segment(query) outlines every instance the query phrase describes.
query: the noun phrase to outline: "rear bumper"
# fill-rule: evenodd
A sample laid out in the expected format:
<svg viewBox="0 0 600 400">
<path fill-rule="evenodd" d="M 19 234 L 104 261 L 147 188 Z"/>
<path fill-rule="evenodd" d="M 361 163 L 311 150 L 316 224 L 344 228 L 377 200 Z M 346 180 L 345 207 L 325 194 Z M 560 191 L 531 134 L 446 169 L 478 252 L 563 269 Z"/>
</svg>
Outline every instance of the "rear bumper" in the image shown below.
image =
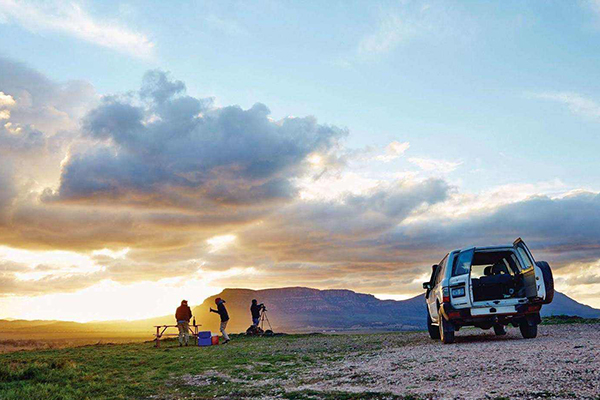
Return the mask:
<svg viewBox="0 0 600 400">
<path fill-rule="evenodd" d="M 516 319 L 533 317 L 537 316 L 536 320 L 539 319 L 539 313 L 541 308 L 541 304 L 520 304 L 516 306 L 506 307 L 497 307 L 463 308 L 459 309 L 455 308 L 449 303 L 443 303 L 440 308 L 440 313 L 445 319 L 458 325 L 472 325 L 485 320 L 496 320 L 504 322 L 509 322 Z"/>
</svg>

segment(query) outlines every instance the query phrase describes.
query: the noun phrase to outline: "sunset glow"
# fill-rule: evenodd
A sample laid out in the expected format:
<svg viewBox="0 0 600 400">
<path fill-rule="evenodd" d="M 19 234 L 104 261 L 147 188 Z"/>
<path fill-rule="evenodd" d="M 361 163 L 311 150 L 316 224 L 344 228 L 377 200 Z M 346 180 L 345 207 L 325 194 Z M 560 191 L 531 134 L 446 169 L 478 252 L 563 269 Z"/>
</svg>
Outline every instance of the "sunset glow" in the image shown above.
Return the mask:
<svg viewBox="0 0 600 400">
<path fill-rule="evenodd" d="M 600 32 L 600 9 L 587 2 L 528 3 L 397 2 L 304 4 L 207 2 L 143 6 L 118 2 L 0 1 L 0 318 L 61 319 L 79 321 L 144 318 L 170 314 L 183 297 L 195 305 L 226 287 L 257 289 L 303 286 L 321 289 L 348 289 L 386 299 L 405 299 L 424 293 L 422 283 L 430 277 L 431 267 L 454 248 L 509 243 L 523 236 L 538 259 L 551 263 L 558 290 L 585 304 L 600 307 L 600 90 L 593 85 L 600 70 L 595 59 Z"/>
</svg>

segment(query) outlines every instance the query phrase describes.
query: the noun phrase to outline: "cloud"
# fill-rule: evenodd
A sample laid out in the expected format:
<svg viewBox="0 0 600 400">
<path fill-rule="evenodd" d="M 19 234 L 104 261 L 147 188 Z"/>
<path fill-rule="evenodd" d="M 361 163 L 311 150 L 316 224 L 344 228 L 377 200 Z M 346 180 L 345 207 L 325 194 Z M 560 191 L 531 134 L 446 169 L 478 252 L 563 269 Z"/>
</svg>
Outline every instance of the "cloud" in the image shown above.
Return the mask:
<svg viewBox="0 0 600 400">
<path fill-rule="evenodd" d="M 246 111 L 237 106 L 213 108 L 211 99 L 197 99 L 183 94 L 185 87 L 182 82 L 169 80 L 166 74 L 158 71 L 151 71 L 144 77 L 144 84 L 139 93 L 140 102 L 118 97 L 107 97 L 98 108 L 91 111 L 84 120 L 85 135 L 102 142 L 81 153 L 71 154 L 70 159 L 64 164 L 58 194 L 46 198 L 57 201 L 134 204 L 138 206 L 186 208 L 210 207 L 216 204 L 231 205 L 263 206 L 271 202 L 288 201 L 296 197 L 298 191 L 293 181 L 308 172 L 307 156 L 317 153 L 329 153 L 346 134 L 344 130 L 331 126 L 319 125 L 313 117 L 291 118 L 275 121 L 269 118 L 270 111 L 265 105 L 258 103 Z"/>
<path fill-rule="evenodd" d="M 12 96 L 6 94 L 0 91 L 0 108 L 7 108 L 7 109 L 15 105 L 15 102 Z"/>
<path fill-rule="evenodd" d="M 10 109 L 15 103 L 14 99 L 10 95 L 4 94 L 4 93 L 0 91 L 0 123 L 2 119 L 3 120 L 7 120 L 10 119 Z"/>
<path fill-rule="evenodd" d="M 229 36 L 240 36 L 247 35 L 248 32 L 237 22 L 233 20 L 226 20 L 217 16 L 213 14 L 209 14 L 205 19 L 207 26 L 212 29 L 223 33 Z"/>
<path fill-rule="evenodd" d="M 0 125 L 0 154 L 5 154 L 8 152 L 16 152 L 21 153 L 30 151 L 34 149 L 44 148 L 46 143 L 46 139 L 43 133 L 30 126 L 23 126 L 15 125 L 10 122 L 6 122 L 2 125 Z M 10 116 L 6 119 L 9 120 Z"/>
<path fill-rule="evenodd" d="M 531 247 L 538 249 L 537 253 L 560 265 L 579 260 L 600 259 L 600 193 L 580 192 L 568 196 L 553 198 L 546 196 L 534 196 L 524 200 L 503 205 L 494 209 L 468 214 L 460 218 L 450 219 L 433 219 L 405 224 L 399 227 L 390 238 L 398 247 L 416 249 L 438 249 L 447 251 L 472 245 L 487 245 L 500 243 L 510 243 L 519 236 L 523 237 Z"/>
<path fill-rule="evenodd" d="M 13 181 L 12 165 L 5 160 L 0 159 L 0 226 L 2 226 L 6 217 L 6 212 L 8 208 L 12 203 L 14 199 L 17 195 L 17 191 Z M 2 144 L 0 141 L 0 147 Z"/>
<path fill-rule="evenodd" d="M 72 293 L 90 287 L 104 280 L 125 284 L 130 284 L 134 282 L 156 282 L 164 279 L 175 278 L 187 278 L 197 275 L 201 265 L 197 260 L 182 260 L 171 263 L 136 262 L 130 259 L 103 257 L 93 260 L 89 259 L 84 262 L 92 266 L 91 270 L 76 265 L 70 266 L 60 263 L 37 264 L 0 260 L 0 297 L 7 296 L 36 296 L 53 293 Z"/>
<path fill-rule="evenodd" d="M 401 43 L 407 41 L 416 35 L 417 31 L 417 27 L 408 21 L 403 21 L 398 15 L 386 15 L 381 18 L 376 31 L 365 36 L 358 44 L 358 50 L 359 54 L 377 54 L 386 53 L 394 49 Z"/>
<path fill-rule="evenodd" d="M 101 46 L 139 57 L 150 57 L 154 51 L 154 43 L 143 34 L 136 32 L 112 22 L 97 20 L 90 15 L 78 3 L 59 0 L 43 2 L 29 2 L 13 0 L 0 0 L 0 24 L 3 20 L 15 23 L 32 32 L 44 31 L 65 33 L 85 41 Z"/>
<path fill-rule="evenodd" d="M 410 146 L 409 142 L 402 142 L 394 141 L 390 143 L 385 147 L 384 154 L 375 157 L 376 159 L 384 162 L 389 162 L 400 157 L 407 151 Z"/>
<path fill-rule="evenodd" d="M 86 113 L 95 100 L 95 90 L 90 83 L 83 81 L 70 81 L 63 83 L 59 83 L 52 81 L 45 76 L 21 63 L 0 56 L 0 90 L 3 94 L 1 100 L 0 109 L 10 110 L 9 118 L 13 125 L 12 129 L 25 126 L 44 132 L 47 137 L 64 131 L 77 129 L 79 124 L 78 120 Z M 4 119 L 1 123 L 7 123 Z"/>
<path fill-rule="evenodd" d="M 263 249 L 274 260 L 290 262 L 335 263 L 360 262 L 375 263 L 383 258 L 390 262 L 390 254 L 377 254 L 379 250 L 372 242 L 389 232 L 414 212 L 445 200 L 450 188 L 443 180 L 431 179 L 421 182 L 399 181 L 381 185 L 362 194 L 347 194 L 338 200 L 324 201 L 307 201 L 295 203 L 281 209 L 259 224 L 250 226 L 239 234 L 238 239 L 242 247 Z"/>
<path fill-rule="evenodd" d="M 582 3 L 590 10 L 597 16 L 595 17 L 600 17 L 600 0 L 584 0 Z"/>
<path fill-rule="evenodd" d="M 439 159 L 423 158 L 418 158 L 414 157 L 407 160 L 416 165 L 422 169 L 426 171 L 434 172 L 438 173 L 445 174 L 452 172 L 461 165 L 462 165 L 462 161 L 448 161 Z"/>
<path fill-rule="evenodd" d="M 32 193 L 42 189 L 49 184 L 55 184 L 60 172 L 60 163 L 68 151 L 69 146 L 75 146 L 78 135 L 79 119 L 96 100 L 93 87 L 88 82 L 74 81 L 59 83 L 52 81 L 21 63 L 0 56 L 0 112 L 6 111 L 4 119 L 0 120 L 0 157 L 4 181 L 10 180 L 11 184 L 4 186 L 1 198 L 11 197 L 10 203 L 15 207 L 10 207 L 4 202 L 4 223 L 13 220 L 5 213 L 10 209 L 12 213 L 31 201 Z M 0 239 L 19 235 L 8 227 L 4 233 L 0 228 Z"/>
<path fill-rule="evenodd" d="M 530 95 L 536 98 L 558 102 L 568 107 L 571 112 L 577 115 L 593 119 L 600 119 L 600 104 L 577 93 L 569 92 L 544 92 L 542 93 L 537 93 Z"/>
<path fill-rule="evenodd" d="M 399 5 L 380 10 L 376 25 L 372 31 L 363 36 L 357 47 L 357 53 L 364 58 L 370 58 L 384 55 L 392 52 L 397 48 L 419 40 L 424 40 L 431 42 L 452 38 L 453 45 L 465 38 L 469 40 L 474 36 L 472 24 L 468 16 L 458 13 L 456 9 L 451 9 L 440 3 L 426 5 L 418 1 L 403 1 Z M 456 22 L 460 20 L 460 26 Z"/>
<path fill-rule="evenodd" d="M 424 171 L 387 171 L 383 174 L 369 167 L 404 155 L 410 144 L 392 141 L 381 155 L 343 147 L 346 130 L 319 123 L 312 117 L 272 120 L 267 107 L 259 103 L 246 110 L 236 106 L 216 107 L 211 99 L 186 96 L 185 84 L 158 70 L 146 73 L 140 91 L 97 99 L 93 88 L 84 82 L 56 83 L 18 63 L 0 58 L 0 88 L 4 110 L 10 110 L 11 129 L 20 128 L 20 132 L 0 131 L 0 242 L 11 250 L 0 254 L 0 291 L 5 294 L 31 296 L 60 292 L 72 292 L 116 282 L 126 285 L 151 281 L 159 289 L 164 279 L 181 280 L 198 279 L 199 274 L 220 274 L 219 285 L 260 288 L 290 284 L 335 288 L 342 287 L 378 293 L 418 293 L 422 273 L 452 248 L 481 244 L 510 243 L 516 236 L 523 236 L 539 259 L 548 259 L 568 288 L 580 281 L 573 262 L 586 263 L 600 259 L 600 199 L 598 193 L 575 191 L 565 195 L 562 182 L 498 187 L 481 194 L 463 193 L 442 179 L 423 179 L 431 173 L 449 173 L 461 163 L 420 157 L 408 159 Z M 23 141 L 19 146 L 5 140 L 9 134 Z M 70 261 L 58 249 L 82 256 Z M 5 254 L 18 254 L 24 267 L 15 266 L 19 258 L 11 259 Z"/>
</svg>

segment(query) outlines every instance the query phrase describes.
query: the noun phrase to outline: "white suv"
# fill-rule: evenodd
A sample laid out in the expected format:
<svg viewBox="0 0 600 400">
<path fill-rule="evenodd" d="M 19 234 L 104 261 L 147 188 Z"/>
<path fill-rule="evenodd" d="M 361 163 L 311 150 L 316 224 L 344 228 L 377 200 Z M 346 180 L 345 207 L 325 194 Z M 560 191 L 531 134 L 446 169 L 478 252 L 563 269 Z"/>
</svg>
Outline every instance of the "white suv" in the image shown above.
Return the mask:
<svg viewBox="0 0 600 400">
<path fill-rule="evenodd" d="M 496 335 L 506 335 L 505 326 L 510 324 L 520 328 L 523 338 L 535 338 L 537 334 L 537 325 L 541 322 L 540 311 L 542 304 L 550 304 L 554 295 L 554 284 L 551 270 L 547 262 L 541 261 L 536 262 L 523 240 L 519 238 L 510 246 L 472 247 L 453 251 L 447 254 L 439 264 L 433 265 L 430 281 L 423 284 L 426 294 L 428 331 L 432 339 L 441 339 L 443 343 L 453 343 L 456 331 L 465 326 L 473 326 L 485 329 L 493 328 Z"/>
</svg>

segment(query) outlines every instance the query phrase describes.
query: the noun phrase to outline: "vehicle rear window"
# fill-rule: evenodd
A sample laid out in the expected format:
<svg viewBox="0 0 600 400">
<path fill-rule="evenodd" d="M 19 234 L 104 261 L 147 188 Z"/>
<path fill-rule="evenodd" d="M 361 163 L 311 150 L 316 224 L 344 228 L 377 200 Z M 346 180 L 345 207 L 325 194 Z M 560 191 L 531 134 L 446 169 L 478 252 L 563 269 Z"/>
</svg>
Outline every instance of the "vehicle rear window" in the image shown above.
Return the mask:
<svg viewBox="0 0 600 400">
<path fill-rule="evenodd" d="M 456 276 L 466 274 L 470 272 L 471 263 L 473 258 L 474 249 L 470 249 L 462 252 L 455 258 L 453 269 L 453 276 Z"/>
</svg>

